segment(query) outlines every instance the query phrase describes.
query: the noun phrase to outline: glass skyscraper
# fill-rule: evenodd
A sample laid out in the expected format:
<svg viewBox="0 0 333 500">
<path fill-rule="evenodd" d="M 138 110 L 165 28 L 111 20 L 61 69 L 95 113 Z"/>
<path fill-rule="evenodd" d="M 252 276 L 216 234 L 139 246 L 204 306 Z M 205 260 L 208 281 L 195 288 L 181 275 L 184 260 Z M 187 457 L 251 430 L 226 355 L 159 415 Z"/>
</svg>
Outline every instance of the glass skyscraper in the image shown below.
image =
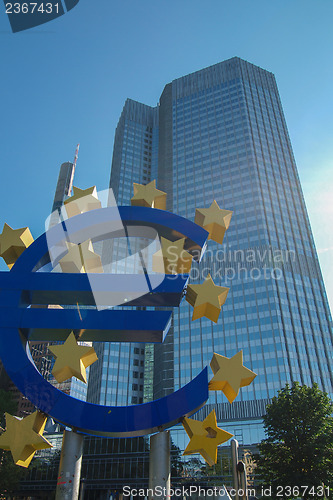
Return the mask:
<svg viewBox="0 0 333 500">
<path fill-rule="evenodd" d="M 101 344 L 97 346 L 99 361 L 91 366 L 88 395 L 90 401 L 102 404 L 135 404 L 173 392 L 193 379 L 210 361 L 214 352 L 230 357 L 240 350 L 244 352 L 244 365 L 259 374 L 251 386 L 243 388 L 235 402 L 231 406 L 221 393 L 212 393 L 208 404 L 200 412 L 200 416 L 206 415 L 214 404 L 222 427 L 231 432 L 243 444 L 257 443 L 263 437 L 261 419 L 267 403 L 285 383 L 295 380 L 310 386 L 315 382 L 333 398 L 333 339 L 330 312 L 288 132 L 274 75 L 239 58 L 234 58 L 172 81 L 164 87 L 158 106 L 152 107 L 127 99 L 116 130 L 110 184 L 119 205 L 128 205 L 133 194 L 133 182 L 146 184 L 156 178 L 158 188 L 167 192 L 167 209 L 194 221 L 195 208 L 209 207 L 215 199 L 220 207 L 234 212 L 222 246 L 210 241 L 203 261 L 192 268 L 191 283 L 202 282 L 209 271 L 216 284 L 231 287 L 217 324 L 205 318 L 191 322 L 192 308 L 184 301 L 173 313 L 173 324 L 163 344 L 153 346 L 141 344 Z M 184 434 L 175 430 L 173 439 L 179 447 L 183 447 Z"/>
</svg>

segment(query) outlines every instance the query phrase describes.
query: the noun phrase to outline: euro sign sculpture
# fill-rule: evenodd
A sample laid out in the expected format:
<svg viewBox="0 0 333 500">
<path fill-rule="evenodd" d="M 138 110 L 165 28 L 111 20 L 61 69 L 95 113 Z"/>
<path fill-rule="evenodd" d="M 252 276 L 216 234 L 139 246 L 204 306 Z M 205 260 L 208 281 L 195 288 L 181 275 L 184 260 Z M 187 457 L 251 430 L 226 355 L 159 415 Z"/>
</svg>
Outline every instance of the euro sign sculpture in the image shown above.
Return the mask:
<svg viewBox="0 0 333 500">
<path fill-rule="evenodd" d="M 231 403 L 237 395 L 240 387 L 251 383 L 256 374 L 242 366 L 242 355 L 229 363 L 227 359 L 218 355 L 212 366 L 214 377 L 209 386 L 207 366 L 190 382 L 172 394 L 150 402 L 129 406 L 108 406 L 93 404 L 76 399 L 61 391 L 44 378 L 35 366 L 29 350 L 29 340 L 58 341 L 50 349 L 56 359 L 53 372 L 59 382 L 74 376 L 86 382 L 85 369 L 98 359 L 92 346 L 79 345 L 77 341 L 98 342 L 163 342 L 171 323 L 171 308 L 179 307 L 185 296 L 194 309 L 192 320 L 205 316 L 216 322 L 229 289 L 215 284 L 209 275 L 202 285 L 187 285 L 192 261 L 201 262 L 208 238 L 221 242 L 230 222 L 231 212 L 222 209 L 214 202 L 210 209 L 198 209 L 195 223 L 165 210 L 166 194 L 156 189 L 154 181 L 146 186 L 135 184 L 132 206 L 109 206 L 102 209 L 94 187 L 87 190 L 74 189 L 74 195 L 64 203 L 69 219 L 62 218 L 34 242 L 28 227 L 15 230 L 6 224 L 0 238 L 0 253 L 11 270 L 0 274 L 0 357 L 9 376 L 21 392 L 44 414 L 79 432 L 112 437 L 141 436 L 163 430 L 181 422 L 191 439 L 186 454 L 198 452 L 211 464 L 215 462 L 217 445 L 232 436 L 224 431 L 212 448 L 215 453 L 205 450 L 206 432 L 206 423 L 192 424 L 189 418 L 205 404 L 210 390 L 223 390 Z M 142 273 L 120 274 L 105 272 L 99 255 L 94 252 L 93 245 L 107 241 L 111 244 L 124 237 L 128 239 L 141 238 L 159 243 L 153 256 L 150 248 L 144 257 L 139 251 L 142 266 Z M 232 366 L 231 373 L 240 373 L 236 382 L 225 373 L 224 366 Z M 208 422 L 216 422 L 215 411 Z"/>
</svg>

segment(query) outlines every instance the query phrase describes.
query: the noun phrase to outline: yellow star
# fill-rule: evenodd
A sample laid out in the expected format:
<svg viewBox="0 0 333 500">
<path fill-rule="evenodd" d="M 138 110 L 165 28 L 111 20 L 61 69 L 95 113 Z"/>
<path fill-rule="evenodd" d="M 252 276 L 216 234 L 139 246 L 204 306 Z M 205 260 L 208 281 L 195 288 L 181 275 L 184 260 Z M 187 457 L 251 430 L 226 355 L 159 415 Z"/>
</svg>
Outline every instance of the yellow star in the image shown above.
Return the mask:
<svg viewBox="0 0 333 500">
<path fill-rule="evenodd" d="M 141 206 L 155 208 L 163 210 L 167 209 L 166 208 L 166 193 L 156 188 L 156 181 L 154 180 L 146 185 L 138 184 L 133 182 L 134 194 L 131 200 L 131 206 Z"/>
<path fill-rule="evenodd" d="M 202 422 L 184 417 L 182 424 L 186 432 L 190 438 L 190 441 L 183 454 L 184 455 L 188 455 L 196 453 L 200 453 L 207 463 L 211 466 L 217 463 L 217 446 L 230 439 L 233 435 L 216 426 L 217 424 L 215 410 L 213 410 Z"/>
<path fill-rule="evenodd" d="M 28 467 L 36 451 L 52 447 L 51 443 L 43 437 L 44 428 L 48 417 L 37 411 L 24 418 L 20 419 L 5 412 L 6 422 L 6 430 L 0 437 L 0 448 L 11 451 L 15 464 L 24 467 Z"/>
<path fill-rule="evenodd" d="M 73 186 L 73 196 L 67 199 L 64 203 L 65 207 L 68 217 L 72 217 L 88 211 L 96 209 L 101 208 L 101 203 L 98 199 L 97 191 L 95 186 L 93 186 L 84 190 Z"/>
<path fill-rule="evenodd" d="M 5 223 L 3 229 L 2 233 L 0 235 L 0 255 L 5 261 L 10 270 L 12 268 L 18 258 L 24 251 L 28 246 L 32 244 L 34 240 L 28 227 L 18 229 L 14 230 L 9 225 Z"/>
<path fill-rule="evenodd" d="M 222 306 L 225 302 L 230 288 L 228 288 L 215 285 L 209 273 L 203 283 L 198 285 L 187 285 L 186 301 L 190 303 L 194 308 L 193 312 L 192 321 L 205 316 L 216 323 L 218 319 Z"/>
<path fill-rule="evenodd" d="M 209 383 L 209 389 L 214 391 L 221 390 L 225 395 L 231 404 L 237 396 L 240 388 L 251 384 L 257 375 L 243 365 L 243 352 L 240 351 L 231 358 L 228 358 L 218 354 L 214 353 L 210 365 L 214 374 L 214 376 Z"/>
<path fill-rule="evenodd" d="M 86 372 L 86 368 L 95 362 L 98 358 L 93 347 L 79 345 L 76 340 L 74 333 L 71 333 L 66 340 L 64 344 L 60 345 L 54 345 L 48 348 L 56 358 L 52 373 L 56 380 L 60 383 L 74 376 L 87 384 Z"/>
<path fill-rule="evenodd" d="M 224 235 L 226 231 L 229 227 L 232 215 L 233 212 L 228 210 L 220 209 L 215 199 L 209 208 L 204 208 L 196 209 L 195 218 L 195 223 L 203 228 L 209 232 L 208 238 L 221 244 L 223 241 Z"/>
<path fill-rule="evenodd" d="M 185 238 L 183 238 L 173 242 L 161 237 L 161 249 L 153 255 L 153 271 L 169 274 L 184 274 L 190 272 L 193 257 L 186 251 L 184 249 Z"/>
<path fill-rule="evenodd" d="M 103 269 L 100 256 L 93 251 L 92 241 L 88 240 L 81 244 L 77 245 L 73 243 L 66 242 L 68 253 L 59 261 L 62 271 L 66 273 L 102 273 Z"/>
</svg>

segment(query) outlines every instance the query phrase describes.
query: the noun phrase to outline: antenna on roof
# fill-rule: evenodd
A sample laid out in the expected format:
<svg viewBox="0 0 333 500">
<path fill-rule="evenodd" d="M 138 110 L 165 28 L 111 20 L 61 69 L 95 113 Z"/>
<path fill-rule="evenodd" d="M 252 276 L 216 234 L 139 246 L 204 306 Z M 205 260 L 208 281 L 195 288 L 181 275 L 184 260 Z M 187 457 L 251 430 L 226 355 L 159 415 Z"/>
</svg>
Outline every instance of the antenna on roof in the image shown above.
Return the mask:
<svg viewBox="0 0 333 500">
<path fill-rule="evenodd" d="M 76 165 L 78 157 L 79 149 L 80 145 L 78 142 L 76 149 L 73 163 L 74 169 L 76 168 Z"/>
<path fill-rule="evenodd" d="M 80 144 L 78 143 L 76 148 L 72 169 L 71 176 L 68 188 L 68 196 L 70 196 L 71 195 L 74 178 L 74 175 L 77 162 Z"/>
</svg>

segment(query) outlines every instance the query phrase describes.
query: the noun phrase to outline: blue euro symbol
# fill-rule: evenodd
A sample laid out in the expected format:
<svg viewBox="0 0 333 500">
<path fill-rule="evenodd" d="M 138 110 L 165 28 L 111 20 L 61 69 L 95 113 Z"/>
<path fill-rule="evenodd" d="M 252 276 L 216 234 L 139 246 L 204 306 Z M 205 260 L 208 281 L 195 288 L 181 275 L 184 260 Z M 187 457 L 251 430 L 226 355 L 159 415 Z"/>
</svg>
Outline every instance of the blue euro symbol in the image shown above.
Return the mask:
<svg viewBox="0 0 333 500">
<path fill-rule="evenodd" d="M 188 279 L 187 275 L 165 275 L 162 281 L 154 282 L 154 275 L 132 275 L 94 274 L 94 289 L 93 294 L 88 274 L 43 272 L 51 260 L 48 240 L 61 247 L 65 237 L 78 244 L 89 239 L 94 242 L 120 237 L 118 231 L 110 231 L 113 222 L 120 218 L 127 233 L 150 239 L 152 230 L 169 240 L 174 241 L 180 238 L 185 238 L 184 248 L 199 262 L 205 250 L 208 232 L 187 219 L 171 213 L 156 209 L 126 206 L 96 209 L 73 217 L 51 228 L 30 245 L 18 259 L 10 271 L 0 273 L 0 357 L 9 376 L 21 392 L 41 411 L 51 416 L 58 421 L 81 432 L 103 436 L 139 436 L 163 430 L 181 421 L 184 416 L 190 416 L 203 406 L 208 398 L 208 378 L 207 367 L 189 383 L 172 394 L 152 402 L 130 406 L 110 406 L 96 405 L 78 400 L 58 390 L 41 375 L 32 360 L 28 344 L 28 340 L 41 340 L 45 341 L 65 339 L 72 329 L 81 331 L 80 339 L 89 341 L 144 342 L 163 342 L 171 321 L 171 312 L 162 308 L 179 307 Z M 133 306 L 157 307 L 157 310 L 113 309 L 98 310 L 91 308 L 77 308 L 51 309 L 30 307 L 34 305 L 60 304 L 64 306 L 93 305 L 98 292 L 107 298 L 120 291 L 123 297 L 122 307 Z M 134 290 L 141 293 L 131 294 Z"/>
<path fill-rule="evenodd" d="M 62 0 L 37 0 L 32 3 L 25 0 L 16 0 L 11 4 L 7 0 L 3 0 L 13 33 L 22 31 L 39 26 L 53 20 L 54 19 L 60 17 L 75 7 L 79 2 L 79 0 L 64 0 L 65 8 L 64 9 Z"/>
</svg>

